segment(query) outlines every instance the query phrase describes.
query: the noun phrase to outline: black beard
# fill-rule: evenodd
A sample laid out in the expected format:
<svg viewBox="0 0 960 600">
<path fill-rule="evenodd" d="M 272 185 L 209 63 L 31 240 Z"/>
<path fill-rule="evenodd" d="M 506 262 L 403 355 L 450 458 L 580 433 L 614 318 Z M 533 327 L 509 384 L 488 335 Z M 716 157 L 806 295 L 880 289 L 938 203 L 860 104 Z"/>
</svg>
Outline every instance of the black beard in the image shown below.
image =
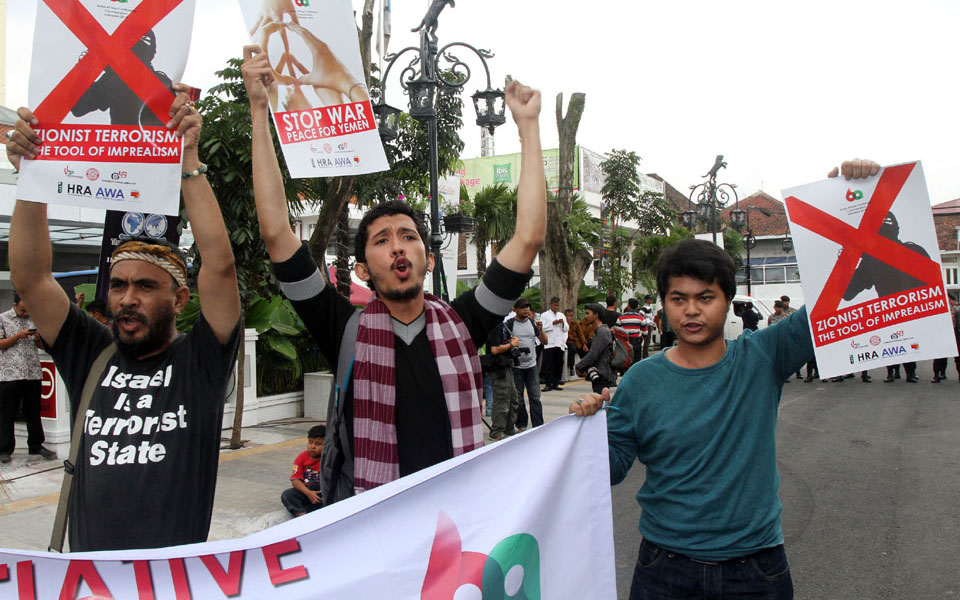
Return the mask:
<svg viewBox="0 0 960 600">
<path fill-rule="evenodd" d="M 415 273 L 414 278 L 411 282 L 411 287 L 398 289 L 384 289 L 385 286 L 378 285 L 379 277 L 375 277 L 371 272 L 371 280 L 375 290 L 381 298 L 393 301 L 405 301 L 415 299 L 423 290 L 423 284 L 426 272 L 425 266 L 420 273 Z M 411 269 L 417 270 L 411 265 Z"/>
<path fill-rule="evenodd" d="M 118 352 L 131 359 L 138 359 L 161 348 L 170 341 L 170 331 L 175 318 L 175 314 L 172 307 L 164 305 L 159 307 L 152 321 L 148 320 L 145 316 L 132 309 L 124 309 L 115 314 L 111 322 L 111 328 Z M 149 326 L 146 334 L 142 339 L 136 341 L 124 341 L 119 334 L 118 319 L 126 316 L 130 316 Z"/>
<path fill-rule="evenodd" d="M 381 297 L 393 301 L 403 301 L 415 299 L 423 289 L 423 285 L 415 285 L 405 289 L 396 290 L 378 291 Z"/>
</svg>

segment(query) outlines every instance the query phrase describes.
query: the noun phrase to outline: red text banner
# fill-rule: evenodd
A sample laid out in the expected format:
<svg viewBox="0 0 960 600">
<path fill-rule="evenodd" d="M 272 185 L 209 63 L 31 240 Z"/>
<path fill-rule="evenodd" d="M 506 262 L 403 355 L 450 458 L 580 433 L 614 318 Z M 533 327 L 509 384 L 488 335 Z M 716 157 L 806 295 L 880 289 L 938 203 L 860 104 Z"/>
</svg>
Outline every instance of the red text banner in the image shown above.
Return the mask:
<svg viewBox="0 0 960 600">
<path fill-rule="evenodd" d="M 458 598 L 505 598 L 602 600 L 617 597 L 605 414 L 584 418 L 567 416 L 514 437 L 449 460 L 354 497 L 240 539 L 147 550 L 57 554 L 0 549 L 0 598 L 43 600 L 94 598 L 101 600 L 203 600 L 221 598 L 289 600 L 327 598 L 447 600 Z M 537 469 L 529 470 L 530 457 L 537 457 Z M 572 547 L 577 550 L 577 560 L 570 561 Z"/>
<path fill-rule="evenodd" d="M 886 327 L 929 316 L 949 312 L 949 305 L 946 292 L 943 286 L 932 286 L 919 288 L 842 309 L 824 316 L 810 317 L 815 346 L 820 346 L 847 339 Z"/>
<path fill-rule="evenodd" d="M 182 140 L 175 132 L 162 127 L 149 127 L 62 124 L 51 128 L 38 128 L 37 132 L 43 142 L 37 154 L 37 160 L 63 161 L 67 160 L 148 163 L 180 164 Z"/>
<path fill-rule="evenodd" d="M 291 143 L 337 137 L 377 129 L 376 123 L 367 103 L 356 103 L 324 107 L 305 110 L 275 113 L 281 143 Z"/>
</svg>

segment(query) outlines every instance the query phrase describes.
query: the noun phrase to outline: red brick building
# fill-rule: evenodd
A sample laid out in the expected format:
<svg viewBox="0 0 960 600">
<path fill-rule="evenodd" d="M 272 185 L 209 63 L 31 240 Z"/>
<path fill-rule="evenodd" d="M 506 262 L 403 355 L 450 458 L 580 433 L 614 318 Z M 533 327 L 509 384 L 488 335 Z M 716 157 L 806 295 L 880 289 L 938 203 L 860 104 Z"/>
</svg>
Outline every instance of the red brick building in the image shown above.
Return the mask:
<svg viewBox="0 0 960 600">
<path fill-rule="evenodd" d="M 932 206 L 935 226 L 946 288 L 955 296 L 960 292 L 960 282 L 957 277 L 960 273 L 960 199 L 956 199 Z"/>
</svg>

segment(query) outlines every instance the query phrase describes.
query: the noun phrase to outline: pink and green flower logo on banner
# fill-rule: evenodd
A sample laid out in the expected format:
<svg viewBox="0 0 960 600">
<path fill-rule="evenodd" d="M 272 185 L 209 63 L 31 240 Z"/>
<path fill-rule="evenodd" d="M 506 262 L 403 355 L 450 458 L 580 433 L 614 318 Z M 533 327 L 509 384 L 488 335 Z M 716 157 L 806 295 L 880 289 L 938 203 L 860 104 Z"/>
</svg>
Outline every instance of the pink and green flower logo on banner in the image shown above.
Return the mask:
<svg viewBox="0 0 960 600">
<path fill-rule="evenodd" d="M 437 527 L 421 592 L 420 600 L 453 600 L 458 588 L 468 584 L 476 586 L 482 592 L 482 600 L 540 600 L 540 567 L 538 542 L 534 536 L 523 533 L 511 535 L 497 543 L 489 553 L 463 551 L 460 536 L 455 523 L 445 513 L 440 512 Z"/>
</svg>

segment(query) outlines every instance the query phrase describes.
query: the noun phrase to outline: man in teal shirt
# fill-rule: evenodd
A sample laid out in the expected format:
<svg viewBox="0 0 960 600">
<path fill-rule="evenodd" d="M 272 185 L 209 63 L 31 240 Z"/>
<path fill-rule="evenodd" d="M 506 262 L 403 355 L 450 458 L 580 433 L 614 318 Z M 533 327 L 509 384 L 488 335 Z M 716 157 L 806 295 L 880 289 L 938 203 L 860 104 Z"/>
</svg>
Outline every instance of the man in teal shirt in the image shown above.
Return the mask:
<svg viewBox="0 0 960 600">
<path fill-rule="evenodd" d="M 777 416 L 783 381 L 814 355 L 805 308 L 763 331 L 747 331 L 737 340 L 723 340 L 723 325 L 736 289 L 734 264 L 726 252 L 709 242 L 687 239 L 662 252 L 657 269 L 657 284 L 667 319 L 677 336 L 678 344 L 628 370 L 608 411 L 608 435 L 612 484 L 620 483 L 636 459 L 646 465 L 646 480 L 636 497 L 642 509 L 639 528 L 643 537 L 629 598 L 793 598 L 793 586 L 783 545 L 775 439 Z M 595 413 L 609 397 L 609 389 L 600 394 L 588 394 L 571 404 L 570 411 L 583 416 Z M 846 178 L 876 175 L 880 166 L 871 161 L 846 161 L 841 169 Z"/>
</svg>

